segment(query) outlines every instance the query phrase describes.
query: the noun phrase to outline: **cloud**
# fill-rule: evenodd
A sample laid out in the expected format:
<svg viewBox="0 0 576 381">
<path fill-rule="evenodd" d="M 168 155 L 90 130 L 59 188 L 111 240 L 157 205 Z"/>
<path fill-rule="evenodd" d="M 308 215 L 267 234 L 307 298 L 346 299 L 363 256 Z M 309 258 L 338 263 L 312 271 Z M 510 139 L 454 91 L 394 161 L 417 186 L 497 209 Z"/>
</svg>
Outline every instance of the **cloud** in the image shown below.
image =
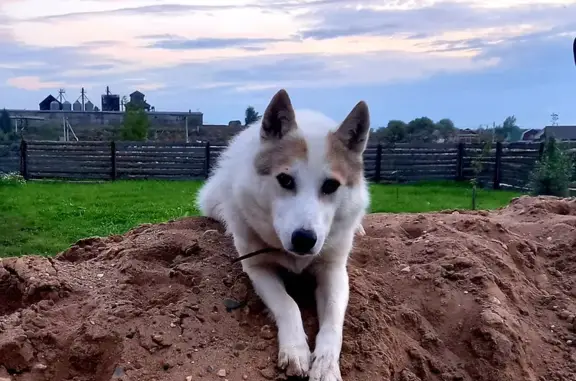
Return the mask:
<svg viewBox="0 0 576 381">
<path fill-rule="evenodd" d="M 42 81 L 39 77 L 29 76 L 23 77 L 16 77 L 7 79 L 7 84 L 13 87 L 26 90 L 52 89 L 57 88 L 62 86 L 62 83 L 56 82 L 46 82 Z"/>
<path fill-rule="evenodd" d="M 116 65 L 108 60 L 100 60 L 94 57 L 84 47 L 74 48 L 50 48 L 23 46 L 17 43 L 11 41 L 9 42 L 0 42 L 0 76 L 4 70 L 9 76 L 17 77 L 34 75 L 35 76 L 50 77 L 52 81 L 65 82 L 63 73 L 69 70 L 80 68 L 91 72 L 114 69 Z"/>
<path fill-rule="evenodd" d="M 500 28 L 512 29 L 524 25 L 530 25 L 547 29 L 552 27 L 568 24 L 574 26 L 576 18 L 576 8 L 573 2 L 572 6 L 558 5 L 545 5 L 536 1 L 527 4 L 509 8 L 485 8 L 473 3 L 432 2 L 432 5 L 409 9 L 380 9 L 368 8 L 352 9 L 339 7 L 308 12 L 305 17 L 310 20 L 310 25 L 299 32 L 303 38 L 320 39 L 330 39 L 348 36 L 392 36 L 396 34 L 413 35 L 424 38 L 448 32 Z"/>
<path fill-rule="evenodd" d="M 64 12 L 46 15 L 38 15 L 26 18 L 29 21 L 52 21 L 64 19 L 83 19 L 95 16 L 126 16 L 151 14 L 156 15 L 176 15 L 184 13 L 202 13 L 209 12 L 213 13 L 221 11 L 238 10 L 262 10 L 267 11 L 274 10 L 287 11 L 299 9 L 303 7 L 310 8 L 319 8 L 341 4 L 348 4 L 349 0 L 323 0 L 301 1 L 256 1 L 252 2 L 240 0 L 231 0 L 224 4 L 215 5 L 208 2 L 187 1 L 186 4 L 177 4 L 160 0 L 161 1 L 131 1 L 123 3 L 145 3 L 142 5 L 117 7 L 118 1 L 100 1 L 99 6 L 89 5 L 85 4 L 82 8 L 86 8 L 86 11 Z M 67 1 L 63 1 L 60 8 L 67 9 L 63 5 Z M 79 8 L 76 0 L 76 5 L 75 9 Z M 93 0 L 85 3 L 95 3 Z M 153 4 L 159 2 L 164 4 Z"/>
<path fill-rule="evenodd" d="M 69 20 L 74 19 L 84 19 L 96 16 L 124 16 L 150 14 L 158 15 L 175 14 L 180 14 L 184 12 L 197 11 L 204 11 L 230 9 L 234 7 L 202 6 L 192 6 L 177 4 L 165 4 L 161 5 L 153 5 L 134 7 L 125 7 L 101 10 L 94 10 L 82 12 L 72 12 L 43 16 L 38 16 L 27 19 L 27 21 L 48 22 L 61 20 L 65 19 Z"/>
<path fill-rule="evenodd" d="M 283 39 L 261 38 L 207 38 L 189 39 L 173 37 L 158 40 L 148 46 L 152 48 L 156 48 L 174 50 L 189 50 L 214 49 L 236 47 L 249 50 L 252 49 L 260 49 L 262 45 L 284 41 L 288 41 Z"/>
<path fill-rule="evenodd" d="M 143 81 L 139 83 L 138 82 L 134 85 L 139 89 L 144 91 L 151 90 L 158 90 L 166 88 L 166 85 L 162 83 L 150 83 Z"/>
<path fill-rule="evenodd" d="M 384 2 L 380 0 L 233 0 L 215 2 L 204 0 L 127 0 L 120 3 L 112 0 L 62 0 L 46 7 L 45 0 L 0 1 L 0 81 L 16 88 L 46 88 L 47 84 L 78 88 L 82 86 L 102 90 L 108 85 L 118 92 L 140 89 L 156 94 L 167 102 L 178 97 L 178 103 L 192 93 L 228 97 L 231 102 L 240 102 L 249 97 L 259 97 L 281 87 L 306 90 L 385 86 L 423 81 L 439 76 L 483 73 L 520 64 L 515 55 L 537 42 L 550 41 L 557 43 L 576 30 L 576 0 L 397 0 Z"/>
</svg>

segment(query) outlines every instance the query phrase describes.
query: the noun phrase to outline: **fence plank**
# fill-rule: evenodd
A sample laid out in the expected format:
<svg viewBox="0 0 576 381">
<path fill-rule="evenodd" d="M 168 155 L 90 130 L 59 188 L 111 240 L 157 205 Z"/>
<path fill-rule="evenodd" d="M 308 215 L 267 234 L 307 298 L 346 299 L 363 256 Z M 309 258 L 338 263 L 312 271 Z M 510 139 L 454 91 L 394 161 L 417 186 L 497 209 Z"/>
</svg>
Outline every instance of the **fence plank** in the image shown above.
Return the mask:
<svg viewBox="0 0 576 381">
<path fill-rule="evenodd" d="M 126 147 L 119 145 L 116 149 L 121 152 L 144 152 L 149 154 L 158 153 L 180 153 L 184 152 L 188 153 L 193 152 L 202 152 L 204 147 L 195 146 L 181 147 L 176 146 L 172 147 L 160 147 L 138 146 L 130 146 Z"/>
<path fill-rule="evenodd" d="M 180 169 L 184 170 L 188 169 L 192 169 L 205 170 L 205 162 L 187 163 L 167 163 L 163 162 L 153 163 L 149 162 L 147 163 L 118 163 L 116 166 L 117 171 L 124 171 L 122 172 L 131 171 L 134 169 L 146 168 L 153 169 Z"/>
<path fill-rule="evenodd" d="M 38 154 L 34 152 L 28 152 L 28 156 L 29 160 L 40 161 L 57 161 L 57 162 L 69 160 L 72 161 L 93 161 L 110 162 L 110 154 L 102 155 L 82 155 L 52 154 L 48 155 L 42 154 Z"/>
<path fill-rule="evenodd" d="M 27 141 L 29 146 L 40 147 L 47 147 L 47 148 L 64 146 L 65 147 L 108 147 L 109 142 L 105 141 L 70 141 L 66 142 L 54 141 L 49 141 L 35 140 L 33 141 Z"/>
<path fill-rule="evenodd" d="M 433 161 L 418 160 L 412 161 L 408 160 L 400 161 L 390 161 L 382 162 L 381 165 L 382 168 L 388 168 L 392 167 L 396 168 L 418 166 L 435 166 L 437 165 L 454 166 L 458 165 L 456 159 L 449 159 L 441 161 L 439 160 Z"/>
<path fill-rule="evenodd" d="M 136 174 L 124 174 L 119 178 L 123 180 L 182 180 L 188 181 L 193 180 L 203 180 L 204 176 L 203 172 L 201 173 L 193 174 L 184 176 L 176 175 L 158 175 Z"/>
<path fill-rule="evenodd" d="M 44 172 L 46 171 L 39 172 L 35 172 L 31 171 L 27 174 L 29 179 L 43 179 L 66 180 L 109 180 L 109 173 L 99 174 L 101 173 L 82 173 L 50 172 Z"/>
<path fill-rule="evenodd" d="M 105 174 L 109 175 L 111 167 L 90 167 L 79 165 L 62 165 L 52 166 L 43 165 L 39 166 L 29 166 L 28 171 L 33 172 L 38 172 L 61 173 L 90 173 Z"/>
<path fill-rule="evenodd" d="M 457 143 L 397 143 L 392 146 L 384 146 L 385 149 L 389 147 L 399 148 L 420 149 L 436 149 L 441 150 L 452 149 L 456 150 L 458 145 Z"/>
<path fill-rule="evenodd" d="M 70 160 L 39 160 L 35 158 L 30 158 L 26 161 L 29 168 L 36 168 L 41 166 L 52 167 L 78 166 L 82 167 L 84 166 L 88 167 L 101 168 L 107 168 L 111 167 L 110 161 L 100 160 L 96 161 L 92 160 L 87 161 L 83 160 L 76 160 L 78 161 Z"/>
</svg>

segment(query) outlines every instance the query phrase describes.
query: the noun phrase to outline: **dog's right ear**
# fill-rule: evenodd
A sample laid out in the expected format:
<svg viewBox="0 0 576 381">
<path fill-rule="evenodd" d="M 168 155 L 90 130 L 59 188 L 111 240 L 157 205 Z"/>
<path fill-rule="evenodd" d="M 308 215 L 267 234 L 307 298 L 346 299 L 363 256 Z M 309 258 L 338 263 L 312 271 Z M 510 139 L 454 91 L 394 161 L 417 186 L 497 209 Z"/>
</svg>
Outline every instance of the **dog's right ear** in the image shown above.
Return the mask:
<svg viewBox="0 0 576 381">
<path fill-rule="evenodd" d="M 294 110 L 287 92 L 283 89 L 282 89 L 276 93 L 267 107 L 262 118 L 261 127 L 261 138 L 265 140 L 280 139 L 292 130 L 297 128 Z"/>
</svg>

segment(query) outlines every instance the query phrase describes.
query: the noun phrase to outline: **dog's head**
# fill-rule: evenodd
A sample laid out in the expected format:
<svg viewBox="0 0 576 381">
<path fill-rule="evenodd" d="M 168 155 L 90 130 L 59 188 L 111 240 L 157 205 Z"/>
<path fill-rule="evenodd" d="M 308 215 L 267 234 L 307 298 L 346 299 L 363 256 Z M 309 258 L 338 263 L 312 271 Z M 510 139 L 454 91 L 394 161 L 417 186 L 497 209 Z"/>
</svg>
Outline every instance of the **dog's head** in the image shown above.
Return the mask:
<svg viewBox="0 0 576 381">
<path fill-rule="evenodd" d="M 257 155 L 254 163 L 256 171 L 262 178 L 262 189 L 258 190 L 269 205 L 272 214 L 274 229 L 285 250 L 296 255 L 314 255 L 319 253 L 332 229 L 334 218 L 339 210 L 354 202 L 354 196 L 364 184 L 363 163 L 362 155 L 366 147 L 369 133 L 369 112 L 366 103 L 362 101 L 358 103 L 340 125 L 327 126 L 313 121 L 299 121 L 303 126 L 298 125 L 296 116 L 289 97 L 285 90 L 280 90 L 272 99 L 262 117 L 260 130 L 261 148 Z"/>
</svg>

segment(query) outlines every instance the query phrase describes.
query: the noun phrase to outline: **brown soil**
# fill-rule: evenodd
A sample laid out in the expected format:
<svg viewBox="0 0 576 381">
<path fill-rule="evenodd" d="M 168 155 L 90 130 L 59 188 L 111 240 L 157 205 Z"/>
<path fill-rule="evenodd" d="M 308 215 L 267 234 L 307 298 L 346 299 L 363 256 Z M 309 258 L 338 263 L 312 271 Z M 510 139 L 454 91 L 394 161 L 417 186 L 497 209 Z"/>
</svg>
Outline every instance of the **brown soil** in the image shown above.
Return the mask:
<svg viewBox="0 0 576 381">
<path fill-rule="evenodd" d="M 576 199 L 534 198 L 524 197 L 514 200 L 509 207 L 493 212 L 450 211 L 436 214 L 370 215 L 365 220 L 366 237 L 359 238 L 350 263 L 351 295 L 345 328 L 341 364 L 345 381 L 384 380 L 404 381 L 427 380 L 551 380 L 576 380 Z M 277 346 L 274 326 L 238 265 L 229 263 L 235 254 L 229 239 L 214 222 L 201 218 L 187 218 L 163 224 L 141 226 L 122 236 L 84 239 L 54 259 L 35 256 L 4 259 L 0 264 L 0 378 L 15 380 L 76 380 L 81 381 L 138 380 L 265 380 L 284 379 L 275 368 Z M 313 301 L 287 281 L 302 307 L 312 346 L 316 325 Z M 225 305 L 232 300 L 247 304 L 227 312 Z"/>
</svg>

